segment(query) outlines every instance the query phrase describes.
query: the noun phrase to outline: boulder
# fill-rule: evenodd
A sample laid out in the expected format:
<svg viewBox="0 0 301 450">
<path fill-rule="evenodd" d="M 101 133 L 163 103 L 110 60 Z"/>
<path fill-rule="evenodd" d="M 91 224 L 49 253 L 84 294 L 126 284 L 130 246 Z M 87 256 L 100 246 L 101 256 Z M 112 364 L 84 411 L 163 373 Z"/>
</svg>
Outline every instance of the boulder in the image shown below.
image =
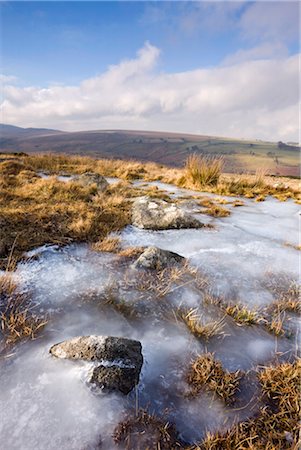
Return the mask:
<svg viewBox="0 0 301 450">
<path fill-rule="evenodd" d="M 97 188 L 99 191 L 103 191 L 107 189 L 109 185 L 107 181 L 102 175 L 94 173 L 85 173 L 75 177 L 74 180 L 85 186 L 89 186 L 95 184 L 96 184 Z"/>
<path fill-rule="evenodd" d="M 50 353 L 57 358 L 91 361 L 95 363 L 88 381 L 97 387 L 105 391 L 114 391 L 118 390 L 125 394 L 129 393 L 139 381 L 139 376 L 143 362 L 142 347 L 139 341 L 119 337 L 99 336 L 90 335 L 73 338 L 54 345 L 50 349 Z"/>
<path fill-rule="evenodd" d="M 185 258 L 181 256 L 176 253 L 161 249 L 157 247 L 148 247 L 137 259 L 134 263 L 132 267 L 139 268 L 153 269 L 160 270 L 170 266 L 184 262 Z"/>
<path fill-rule="evenodd" d="M 167 202 L 163 200 L 153 199 L 147 197 L 143 197 L 136 200 L 133 205 L 132 218 L 133 225 L 143 229 L 159 230 L 170 229 L 193 228 L 202 228 L 204 225 L 188 213 L 184 211 L 176 205 Z"/>
</svg>

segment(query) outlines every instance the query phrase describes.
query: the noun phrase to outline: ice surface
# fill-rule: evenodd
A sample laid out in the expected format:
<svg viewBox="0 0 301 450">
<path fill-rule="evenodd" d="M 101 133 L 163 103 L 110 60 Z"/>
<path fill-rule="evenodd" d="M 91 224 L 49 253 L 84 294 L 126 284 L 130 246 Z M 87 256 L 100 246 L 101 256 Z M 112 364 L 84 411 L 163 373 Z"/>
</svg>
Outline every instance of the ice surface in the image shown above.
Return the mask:
<svg viewBox="0 0 301 450">
<path fill-rule="evenodd" d="M 188 388 L 185 379 L 185 373 L 190 362 L 197 354 L 212 350 L 228 370 L 247 370 L 272 361 L 277 352 L 291 352 L 295 341 L 284 338 L 277 339 L 260 327 L 240 327 L 231 320 L 226 320 L 223 337 L 210 339 L 207 344 L 191 335 L 183 324 L 171 319 L 172 314 L 165 316 L 166 308 L 169 313 L 179 307 L 199 308 L 206 321 L 217 317 L 202 305 L 202 294 L 188 284 L 170 293 L 166 299 L 166 304 L 151 291 L 138 291 L 135 283 L 140 277 L 140 270 L 133 270 L 113 254 L 93 252 L 87 245 L 73 245 L 62 248 L 55 246 L 44 246 L 29 253 L 30 259 L 19 264 L 15 275 L 20 289 L 29 293 L 35 305 L 49 315 L 49 322 L 41 338 L 18 346 L 14 356 L 1 361 L 0 383 L 2 387 L 0 398 L 0 440 L 4 448 L 11 450 L 55 449 L 66 450 L 96 449 L 101 437 L 104 449 L 111 450 L 115 449 L 111 434 L 126 410 L 138 405 L 158 414 L 167 414 L 168 420 L 175 423 L 183 439 L 192 443 L 203 437 L 206 430 L 221 430 L 237 420 L 244 419 L 255 412 L 245 408 L 237 413 L 209 394 L 202 394 L 193 400 L 185 398 L 183 394 Z M 230 298 L 255 308 L 267 305 L 275 299 L 265 283 L 269 273 L 284 274 L 295 280 L 298 276 L 298 251 L 286 244 L 296 244 L 298 231 L 298 206 L 291 201 L 281 203 L 271 198 L 261 203 L 245 201 L 246 206 L 231 209 L 231 216 L 221 219 L 212 219 L 216 229 L 148 231 L 129 226 L 121 234 L 123 247 L 153 245 L 182 254 L 209 279 L 212 293 Z M 117 394 L 94 394 L 85 383 L 88 366 L 81 362 L 57 360 L 48 353 L 51 345 L 72 337 L 91 334 L 121 336 L 140 340 L 143 348 L 144 362 L 138 388 L 127 397 Z M 127 317 L 119 310 L 104 304 L 106 290 L 114 287 L 127 305 L 132 304 L 142 313 L 136 318 Z M 168 192 L 175 196 L 186 195 L 188 191 L 169 186 Z M 163 183 L 155 183 L 161 188 L 167 188 Z M 126 288 L 125 277 L 131 282 Z"/>
</svg>

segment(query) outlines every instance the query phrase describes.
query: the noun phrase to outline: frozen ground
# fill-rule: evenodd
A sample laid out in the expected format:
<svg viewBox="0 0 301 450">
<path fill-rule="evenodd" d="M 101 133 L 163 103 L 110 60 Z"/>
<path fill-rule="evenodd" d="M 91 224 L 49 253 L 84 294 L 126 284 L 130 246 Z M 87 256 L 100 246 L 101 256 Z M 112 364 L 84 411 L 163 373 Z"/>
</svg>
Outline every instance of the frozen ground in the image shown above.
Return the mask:
<svg viewBox="0 0 301 450">
<path fill-rule="evenodd" d="M 192 400 L 182 395 L 188 389 L 184 376 L 187 366 L 193 357 L 206 351 L 213 351 L 227 369 L 250 371 L 258 365 L 267 363 L 283 353 L 287 359 L 295 346 L 295 339 L 277 338 L 260 327 L 239 327 L 232 321 L 225 321 L 225 336 L 213 338 L 207 343 L 192 336 L 183 325 L 174 321 L 166 314 L 179 306 L 198 307 L 206 320 L 216 319 L 216 312 L 203 306 L 203 293 L 190 284 L 171 291 L 163 300 L 152 291 L 144 292 L 138 289 L 136 282 L 142 274 L 114 255 L 94 252 L 86 245 L 74 245 L 63 248 L 46 246 L 33 252 L 31 260 L 19 264 L 16 275 L 21 290 L 31 293 L 35 309 L 48 314 L 50 320 L 42 337 L 17 347 L 13 356 L 1 360 L 0 441 L 8 450 L 72 450 L 97 449 L 101 439 L 103 449 L 111 450 L 115 448 L 110 435 L 126 411 L 145 406 L 152 412 L 163 414 L 174 423 L 185 441 L 192 443 L 202 438 L 206 430 L 223 429 L 237 420 L 246 418 L 252 414 L 251 407 L 235 411 L 205 393 Z M 283 203 L 270 199 L 260 203 L 244 200 L 246 206 L 231 209 L 231 216 L 221 219 L 209 219 L 215 226 L 214 230 L 205 229 L 195 230 L 145 231 L 129 226 L 121 234 L 123 247 L 153 245 L 176 252 L 188 258 L 190 264 L 208 277 L 212 293 L 239 301 L 253 308 L 261 308 L 275 299 L 265 283 L 270 274 L 298 279 L 298 251 L 286 244 L 297 244 L 299 206 L 290 201 Z M 48 351 L 51 345 L 68 338 L 88 334 L 122 336 L 141 340 L 143 348 L 144 362 L 139 387 L 127 397 L 117 394 L 94 395 L 85 383 L 87 364 L 71 361 L 59 361 L 50 356 Z M 105 305 L 106 291 L 114 289 L 137 313 L 134 318 L 126 317 L 115 309 Z M 250 382 L 241 394 L 241 401 L 247 404 L 257 388 Z M 177 198 L 186 195 L 188 191 L 168 186 L 169 193 Z M 162 190 L 167 186 L 156 183 Z M 196 214 L 201 219 L 206 216 Z"/>
</svg>

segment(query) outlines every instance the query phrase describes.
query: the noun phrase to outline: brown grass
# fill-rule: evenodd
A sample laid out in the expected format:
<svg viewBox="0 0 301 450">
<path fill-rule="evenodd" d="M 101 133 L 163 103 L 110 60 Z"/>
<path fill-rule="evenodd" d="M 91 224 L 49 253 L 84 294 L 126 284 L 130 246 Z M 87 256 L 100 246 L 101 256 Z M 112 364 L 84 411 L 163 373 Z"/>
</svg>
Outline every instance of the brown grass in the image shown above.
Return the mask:
<svg viewBox="0 0 301 450">
<path fill-rule="evenodd" d="M 185 175 L 186 179 L 190 180 L 195 186 L 200 187 L 209 185 L 210 186 L 216 186 L 220 177 L 222 171 L 223 163 L 223 158 L 211 158 L 202 156 L 195 154 L 191 154 L 187 159 L 185 165 Z"/>
<path fill-rule="evenodd" d="M 225 313 L 232 317 L 238 324 L 249 325 L 256 324 L 260 322 L 257 311 L 253 311 L 244 306 L 240 304 L 236 304 L 234 305 L 230 305 L 226 306 L 225 311 Z"/>
<path fill-rule="evenodd" d="M 82 186 L 78 183 L 73 181 L 66 183 L 60 182 L 54 178 L 46 179 L 34 178 L 29 181 L 21 177 L 22 171 L 17 175 L 4 176 L 1 170 L 4 163 L 0 163 L 0 240 L 5 243 L 5 254 L 2 255 L 1 267 L 6 267 L 9 253 L 15 241 L 14 256 L 19 260 L 23 252 L 46 243 L 66 243 L 74 241 L 97 242 L 104 239 L 108 233 L 119 230 L 130 223 L 130 213 L 131 203 L 127 197 L 131 189 L 121 186 L 110 186 L 105 193 L 98 193 L 95 186 Z"/>
<path fill-rule="evenodd" d="M 203 389 L 211 391 L 224 400 L 226 404 L 231 404 L 238 389 L 239 385 L 239 381 L 242 375 L 240 371 L 232 372 L 223 369 L 221 362 L 215 359 L 213 353 L 208 353 L 199 356 L 191 365 L 188 372 L 187 380 L 191 387 L 190 395 L 194 396 L 200 393 Z"/>
<path fill-rule="evenodd" d="M 1 306 L 0 311 L 1 343 L 2 350 L 21 340 L 28 339 L 34 339 L 41 330 L 47 323 L 46 319 L 33 314 L 32 308 L 30 308 L 30 300 L 28 296 L 17 292 L 17 286 L 13 280 L 10 273 L 5 274 L 0 276 L 0 300 Z"/>
<path fill-rule="evenodd" d="M 225 433 L 208 433 L 206 439 L 198 445 L 191 447 L 191 449 L 200 450 L 231 450 L 236 449 L 247 450 L 298 450 L 300 446 L 299 433 L 300 401 L 301 367 L 300 360 L 293 363 L 284 363 L 273 367 L 266 367 L 260 372 L 258 376 L 262 389 L 262 400 L 265 404 L 261 408 L 259 414 L 253 419 L 234 425 L 230 430 Z"/>
<path fill-rule="evenodd" d="M 149 292 L 156 296 L 158 298 L 162 298 L 174 291 L 187 285 L 193 285 L 202 290 L 207 285 L 207 281 L 196 269 L 192 267 L 186 262 L 179 267 L 170 267 L 157 271 L 146 271 L 142 273 L 135 279 L 126 275 L 124 279 L 124 287 L 127 289 L 135 289 L 143 295 Z"/>
<path fill-rule="evenodd" d="M 118 445 L 127 450 L 173 450 L 183 448 L 178 442 L 177 432 L 174 426 L 168 422 L 144 410 L 139 410 L 137 414 L 132 416 L 129 416 L 116 427 L 113 436 L 114 442 Z"/>
<path fill-rule="evenodd" d="M 197 174 L 189 176 L 181 169 L 173 169 L 155 164 L 116 160 L 96 160 L 92 158 L 49 154 L 45 155 L 23 156 L 14 155 L 14 158 L 0 163 L 0 239 L 1 243 L 0 267 L 5 267 L 9 253 L 15 240 L 15 256 L 19 260 L 23 252 L 46 243 L 67 243 L 73 241 L 98 242 L 103 240 L 110 232 L 119 230 L 130 222 L 130 198 L 140 195 L 141 191 L 124 182 L 111 185 L 105 193 L 99 194 L 94 186 L 82 186 L 75 181 L 59 182 L 56 178 L 44 179 L 37 177 L 36 171 L 43 171 L 52 174 L 78 174 L 88 172 L 93 172 L 107 176 L 117 176 L 126 179 L 139 176 L 146 180 L 161 180 L 165 182 L 219 194 L 256 196 L 269 195 L 298 198 L 299 193 L 290 182 L 276 184 L 273 178 L 268 179 L 262 175 L 238 177 L 219 174 L 218 179 L 212 175 L 208 176 L 207 184 L 196 186 L 192 178 L 198 180 Z M 223 216 L 229 213 L 218 207 L 210 203 L 208 207 L 208 214 Z M 153 187 L 147 192 L 152 196 L 168 199 L 164 193 Z M 186 170 L 193 172 L 194 160 L 192 156 Z M 207 169 L 221 163 L 210 160 Z"/>
<path fill-rule="evenodd" d="M 203 212 L 206 214 L 215 217 L 226 217 L 230 215 L 230 211 L 227 209 L 219 205 L 214 205 L 209 208 L 208 208 Z"/>
<path fill-rule="evenodd" d="M 95 172 L 105 176 L 115 176 L 125 179 L 132 179 L 132 173 L 137 178 L 142 178 L 146 181 L 154 181 L 156 180 L 189 188 L 199 189 L 188 174 L 182 169 L 171 168 L 153 163 L 140 163 L 135 161 L 109 160 L 102 159 L 96 160 L 92 158 L 84 157 L 50 154 L 42 155 L 27 156 L 20 159 L 35 170 L 44 171 L 57 174 L 62 173 L 77 174 L 87 172 Z M 220 174 L 217 185 L 208 183 L 200 187 L 201 190 L 216 193 L 220 195 L 241 195 L 249 197 L 254 197 L 261 194 L 266 195 L 272 195 L 282 201 L 288 198 L 300 199 L 300 188 L 298 180 L 294 180 L 287 178 L 280 178 L 267 176 L 263 170 L 258 170 L 255 175 L 246 175 Z"/>
<path fill-rule="evenodd" d="M 114 236 L 107 236 L 101 241 L 92 244 L 92 246 L 93 250 L 101 252 L 107 252 L 118 253 L 120 250 L 120 245 L 121 241 L 120 237 Z"/>
<path fill-rule="evenodd" d="M 224 318 L 214 321 L 208 322 L 204 322 L 203 318 L 199 313 L 197 308 L 191 309 L 187 311 L 180 308 L 175 313 L 176 319 L 185 324 L 187 328 L 192 334 L 198 338 L 202 338 L 208 340 L 214 336 L 219 336 L 223 335 L 224 322 Z"/>
<path fill-rule="evenodd" d="M 143 247 L 129 247 L 118 251 L 118 256 L 125 258 L 138 258 L 145 250 L 145 248 Z"/>
</svg>

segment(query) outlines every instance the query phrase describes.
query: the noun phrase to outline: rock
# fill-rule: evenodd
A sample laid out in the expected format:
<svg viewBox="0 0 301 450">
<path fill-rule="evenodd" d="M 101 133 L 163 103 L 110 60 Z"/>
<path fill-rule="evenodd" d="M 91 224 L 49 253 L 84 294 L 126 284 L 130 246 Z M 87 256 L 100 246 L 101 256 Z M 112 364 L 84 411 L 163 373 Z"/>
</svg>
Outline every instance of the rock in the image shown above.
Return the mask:
<svg viewBox="0 0 301 450">
<path fill-rule="evenodd" d="M 89 380 L 90 383 L 94 384 L 104 390 L 109 392 L 118 390 L 124 394 L 128 394 L 135 386 L 139 381 L 139 373 L 136 367 L 124 367 L 113 365 L 115 366 L 107 366 L 99 365 L 93 370 L 91 378 Z"/>
<path fill-rule="evenodd" d="M 163 200 L 154 199 L 150 199 L 146 197 L 143 197 L 136 200 L 133 205 L 132 218 L 133 225 L 143 229 L 160 230 L 169 229 L 192 228 L 202 228 L 204 225 L 192 216 L 184 211 L 176 205 L 167 202 Z"/>
<path fill-rule="evenodd" d="M 96 336 L 95 335 L 78 337 L 56 344 L 50 348 L 50 353 L 54 356 L 59 358 L 92 361 L 100 364 L 96 364 L 88 381 L 106 391 L 111 391 L 118 390 L 125 394 L 129 393 L 139 381 L 139 376 L 143 362 L 142 347 L 139 341 L 118 337 Z"/>
<path fill-rule="evenodd" d="M 109 184 L 105 178 L 101 175 L 94 173 L 85 173 L 75 177 L 74 180 L 85 186 L 89 186 L 95 184 L 97 185 L 97 190 L 102 191 L 106 190 L 109 185 Z"/>
<path fill-rule="evenodd" d="M 157 247 L 148 247 L 138 258 L 133 265 L 136 268 L 142 267 L 143 268 L 160 270 L 169 266 L 184 262 L 185 258 L 181 256 L 176 253 L 161 249 Z"/>
</svg>

